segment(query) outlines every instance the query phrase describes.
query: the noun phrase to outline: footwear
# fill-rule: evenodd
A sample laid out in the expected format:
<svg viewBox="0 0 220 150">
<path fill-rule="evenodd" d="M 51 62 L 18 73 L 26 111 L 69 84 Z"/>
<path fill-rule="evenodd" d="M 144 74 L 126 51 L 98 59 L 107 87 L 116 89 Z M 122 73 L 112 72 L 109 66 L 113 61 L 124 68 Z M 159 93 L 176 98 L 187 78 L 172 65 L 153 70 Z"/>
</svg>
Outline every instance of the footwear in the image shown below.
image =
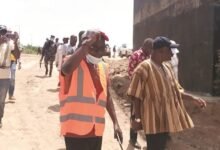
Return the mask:
<svg viewBox="0 0 220 150">
<path fill-rule="evenodd" d="M 9 100 L 15 100 L 17 99 L 13 96 L 11 96 L 10 95 Z"/>
<path fill-rule="evenodd" d="M 136 141 L 135 142 L 131 140 L 129 140 L 129 142 L 133 147 L 137 149 L 141 149 L 141 145 Z"/>
<path fill-rule="evenodd" d="M 45 74 L 46 77 L 48 73 L 48 72 L 46 69 Z"/>
<path fill-rule="evenodd" d="M 50 70 L 49 75 L 50 78 L 52 76 L 52 72 Z"/>
</svg>

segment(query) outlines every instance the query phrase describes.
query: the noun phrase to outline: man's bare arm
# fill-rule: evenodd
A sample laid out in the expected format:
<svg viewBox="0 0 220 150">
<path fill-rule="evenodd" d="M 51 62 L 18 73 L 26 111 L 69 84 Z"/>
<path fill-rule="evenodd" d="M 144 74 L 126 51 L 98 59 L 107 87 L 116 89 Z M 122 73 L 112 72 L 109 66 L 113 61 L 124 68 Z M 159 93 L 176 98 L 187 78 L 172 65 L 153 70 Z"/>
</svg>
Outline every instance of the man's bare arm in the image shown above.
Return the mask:
<svg viewBox="0 0 220 150">
<path fill-rule="evenodd" d="M 123 142 L 123 137 L 122 132 L 119 125 L 116 115 L 114 106 L 113 101 L 110 94 L 109 89 L 109 85 L 108 83 L 107 98 L 107 104 L 106 108 L 113 122 L 114 130 L 114 136 L 116 139 L 118 135 L 119 137 L 121 142 Z"/>
<path fill-rule="evenodd" d="M 109 92 L 109 89 L 108 91 L 107 102 L 107 106 L 106 107 L 109 114 L 113 122 L 114 125 L 115 123 L 118 124 L 118 121 L 116 115 L 114 106 L 112 98 Z"/>
</svg>

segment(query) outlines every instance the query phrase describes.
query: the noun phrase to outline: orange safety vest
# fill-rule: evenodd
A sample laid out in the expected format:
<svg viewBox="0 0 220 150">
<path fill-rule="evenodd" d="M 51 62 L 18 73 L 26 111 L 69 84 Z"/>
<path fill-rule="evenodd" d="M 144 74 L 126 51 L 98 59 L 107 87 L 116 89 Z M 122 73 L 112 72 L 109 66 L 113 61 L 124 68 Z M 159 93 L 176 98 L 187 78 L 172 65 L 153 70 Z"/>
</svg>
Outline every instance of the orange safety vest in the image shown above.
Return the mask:
<svg viewBox="0 0 220 150">
<path fill-rule="evenodd" d="M 95 136 L 102 136 L 104 131 L 105 121 L 105 110 L 107 102 L 107 64 L 103 63 L 103 62 L 98 64 L 98 72 L 103 90 L 96 100 L 96 91 L 89 69 L 85 61 L 83 59 L 79 66 L 73 73 L 71 77 L 60 75 L 60 91 L 59 95 L 60 101 L 60 113 L 61 131 L 61 135 L 65 136 L 65 135 L 69 134 L 84 135 L 89 134 L 94 127 L 95 131 Z"/>
</svg>

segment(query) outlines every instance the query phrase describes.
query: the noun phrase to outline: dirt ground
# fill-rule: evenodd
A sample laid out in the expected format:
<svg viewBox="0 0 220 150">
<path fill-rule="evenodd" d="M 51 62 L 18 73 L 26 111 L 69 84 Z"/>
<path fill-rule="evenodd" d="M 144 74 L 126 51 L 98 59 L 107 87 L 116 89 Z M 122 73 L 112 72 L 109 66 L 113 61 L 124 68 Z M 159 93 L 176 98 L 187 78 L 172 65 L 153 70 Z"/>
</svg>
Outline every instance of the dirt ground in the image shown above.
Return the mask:
<svg viewBox="0 0 220 150">
<path fill-rule="evenodd" d="M 172 137 L 170 145 L 170 150 L 220 150 L 220 115 L 219 117 L 220 111 L 220 97 L 216 97 L 206 96 L 200 93 L 192 93 L 203 98 L 207 101 L 207 108 L 203 110 L 196 107 L 191 103 L 186 101 L 185 104 L 186 107 L 195 124 L 195 128 L 176 134 L 171 134 Z M 128 62 L 127 57 L 122 59 L 105 59 L 110 64 L 111 68 L 110 72 L 113 91 L 117 94 L 115 94 L 117 101 L 124 112 L 129 117 L 129 102 L 127 99 L 126 92 L 130 82 L 127 72 Z"/>
<path fill-rule="evenodd" d="M 64 140 L 59 134 L 59 106 L 57 85 L 58 81 L 58 73 L 55 67 L 51 78 L 44 76 L 44 67 L 39 68 L 39 64 L 40 56 L 32 55 L 27 55 L 23 54 L 22 57 L 22 69 L 17 71 L 16 76 L 16 88 L 15 92 L 16 100 L 14 101 L 10 101 L 6 98 L 5 111 L 3 122 L 3 126 L 0 130 L 0 150 L 65 150 Z M 103 139 L 103 143 L 102 150 L 121 150 L 117 142 L 113 137 L 113 127 L 109 116 L 106 112 L 106 126 L 104 135 Z M 123 131 L 124 139 L 123 148 L 129 150 L 134 149 L 128 144 L 129 136 L 129 118 L 124 114 L 122 110 L 116 102 L 115 107 L 119 122 L 121 127 Z M 140 137 L 139 141 L 143 147 L 146 145 L 144 141 Z"/>
</svg>

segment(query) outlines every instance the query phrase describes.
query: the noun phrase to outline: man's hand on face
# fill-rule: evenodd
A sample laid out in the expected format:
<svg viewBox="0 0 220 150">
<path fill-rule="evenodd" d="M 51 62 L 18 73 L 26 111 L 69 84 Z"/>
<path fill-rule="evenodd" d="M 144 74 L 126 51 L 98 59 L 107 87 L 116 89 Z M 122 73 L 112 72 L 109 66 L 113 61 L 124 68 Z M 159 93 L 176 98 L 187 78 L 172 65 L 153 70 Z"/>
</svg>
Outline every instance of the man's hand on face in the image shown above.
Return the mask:
<svg viewBox="0 0 220 150">
<path fill-rule="evenodd" d="M 88 31 L 85 33 L 86 35 L 83 40 L 82 45 L 92 46 L 98 39 L 98 37 L 100 33 L 95 31 Z"/>
</svg>

